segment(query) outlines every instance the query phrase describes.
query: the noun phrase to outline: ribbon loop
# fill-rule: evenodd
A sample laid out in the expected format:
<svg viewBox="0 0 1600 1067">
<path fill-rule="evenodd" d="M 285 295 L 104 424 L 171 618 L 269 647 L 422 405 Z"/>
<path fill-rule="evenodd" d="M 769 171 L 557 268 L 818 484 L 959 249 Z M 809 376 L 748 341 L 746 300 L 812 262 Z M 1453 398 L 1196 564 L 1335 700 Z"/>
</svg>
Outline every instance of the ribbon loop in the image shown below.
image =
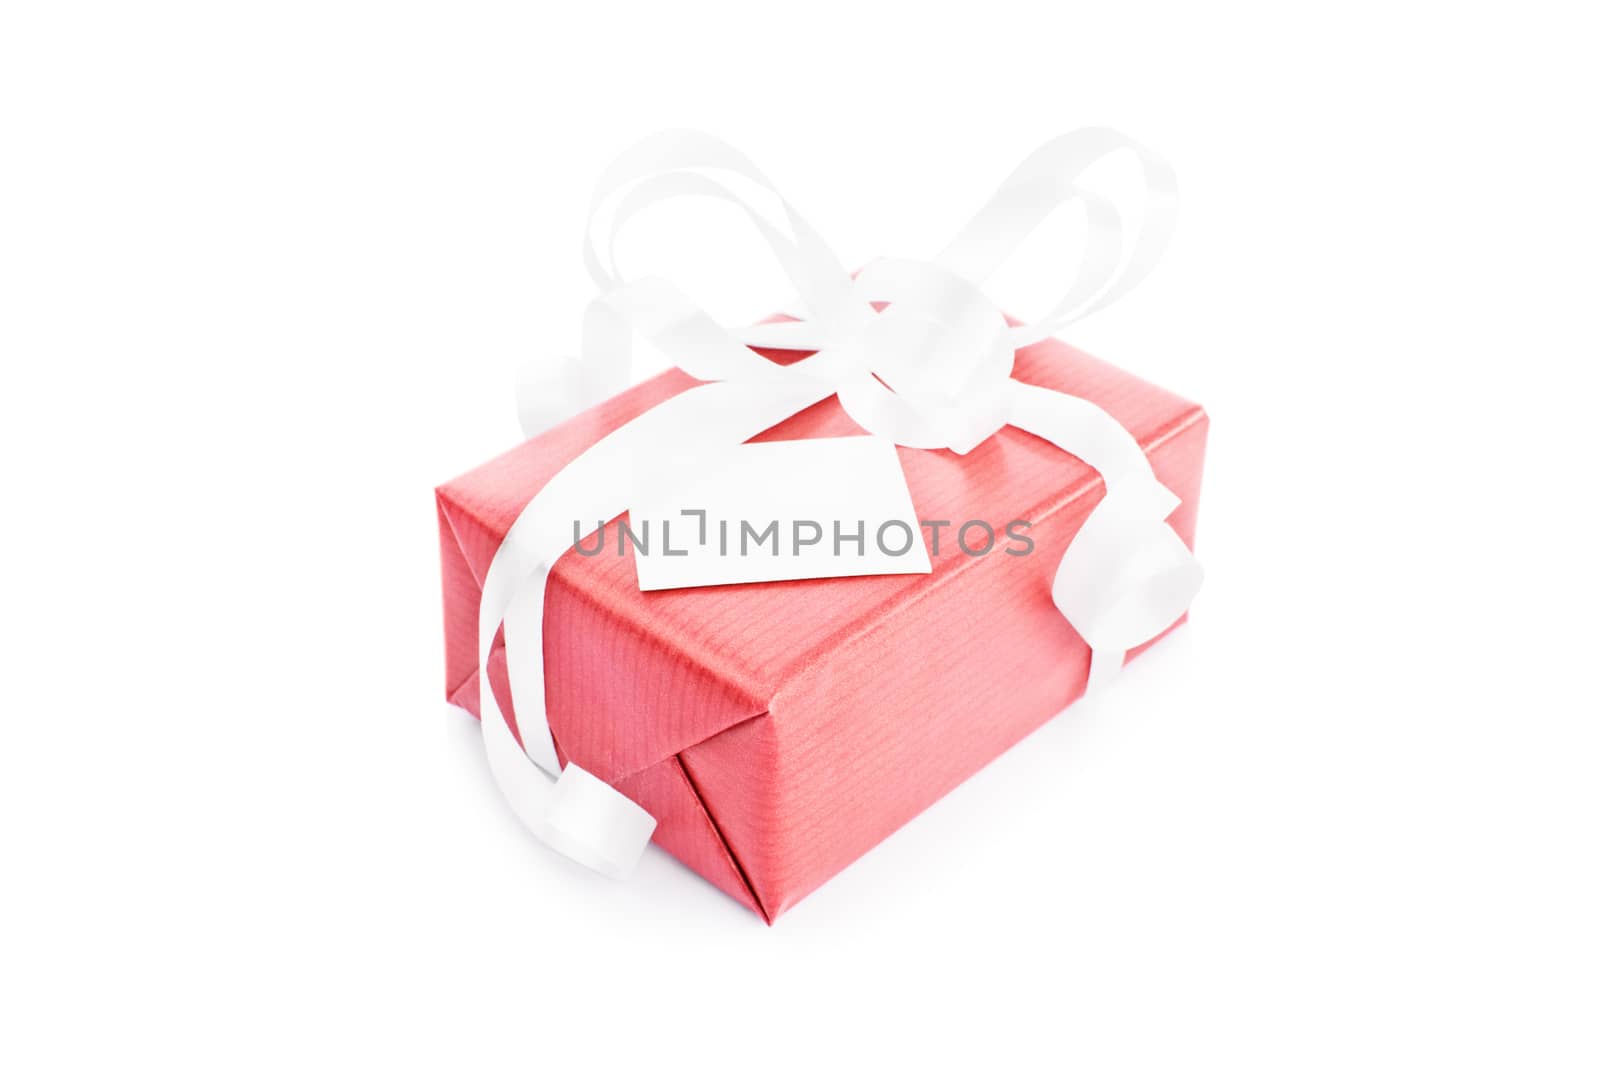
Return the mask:
<svg viewBox="0 0 1600 1067">
<path fill-rule="evenodd" d="M 745 213 L 774 255 L 813 318 L 823 322 L 838 321 L 852 297 L 849 274 L 818 235 L 747 157 L 718 139 L 694 130 L 665 131 L 642 140 L 616 160 L 597 183 L 586 227 L 585 259 L 591 276 L 603 290 L 622 282 L 613 257 L 615 238 L 626 222 L 647 208 L 672 197 L 687 195 L 712 196 L 735 204 Z M 774 227 L 749 198 L 711 175 L 728 174 L 771 194 L 781 209 L 790 231 L 787 236 Z M 632 189 L 604 229 L 598 225 L 602 209 L 613 195 L 632 185 Z M 606 233 L 604 261 L 599 254 L 598 231 Z"/>
<path fill-rule="evenodd" d="M 991 198 L 938 256 L 938 262 L 980 284 L 989 278 L 1045 219 L 1059 208 L 1076 201 L 1084 207 L 1087 225 L 1076 280 L 1052 311 L 1028 327 L 1019 328 L 1017 347 L 1051 335 L 1066 325 L 1114 302 L 1141 282 L 1154 269 L 1175 230 L 1177 197 L 1175 176 L 1170 165 L 1152 151 L 1115 130 L 1088 128 L 1066 133 L 1045 143 L 1018 166 Z M 1130 154 L 1139 166 L 1145 189 L 1144 217 L 1127 263 L 1121 263 L 1122 225 L 1120 217 L 1108 200 L 1078 185 L 1080 177 L 1095 164 L 1120 153 Z"/>
</svg>

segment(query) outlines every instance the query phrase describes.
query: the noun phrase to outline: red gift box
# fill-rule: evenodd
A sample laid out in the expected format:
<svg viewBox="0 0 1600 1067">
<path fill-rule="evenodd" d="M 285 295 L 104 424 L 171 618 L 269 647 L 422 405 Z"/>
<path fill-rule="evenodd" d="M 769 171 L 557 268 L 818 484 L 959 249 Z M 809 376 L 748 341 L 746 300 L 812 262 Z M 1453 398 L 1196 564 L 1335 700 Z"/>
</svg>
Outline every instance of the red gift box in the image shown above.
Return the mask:
<svg viewBox="0 0 1600 1067">
<path fill-rule="evenodd" d="M 1017 518 L 1030 521 L 1035 550 L 1025 555 L 939 551 L 931 575 L 891 575 L 640 592 L 633 560 L 611 553 L 563 555 L 549 577 L 544 635 L 547 718 L 558 751 L 633 800 L 659 820 L 653 840 L 769 922 L 1082 694 L 1090 652 L 1051 600 L 1051 581 L 1062 554 L 1105 490 L 1088 465 L 1022 430 L 1007 426 L 968 454 L 900 448 L 899 457 L 919 516 L 984 520 L 998 531 Z M 608 432 L 696 382 L 675 369 L 633 388 L 439 488 L 448 700 L 477 714 L 477 625 L 481 583 L 496 550 L 521 509 L 553 475 Z M 1017 351 L 1015 379 L 1088 399 L 1106 410 L 1139 441 L 1160 480 L 1183 500 L 1167 521 L 1192 549 L 1208 421 L 1202 408 L 1057 341 L 1047 340 Z M 831 397 L 758 436 L 755 441 L 844 436 L 862 432 Z M 502 641 L 490 657 L 491 683 L 502 708 L 511 708 Z"/>
</svg>

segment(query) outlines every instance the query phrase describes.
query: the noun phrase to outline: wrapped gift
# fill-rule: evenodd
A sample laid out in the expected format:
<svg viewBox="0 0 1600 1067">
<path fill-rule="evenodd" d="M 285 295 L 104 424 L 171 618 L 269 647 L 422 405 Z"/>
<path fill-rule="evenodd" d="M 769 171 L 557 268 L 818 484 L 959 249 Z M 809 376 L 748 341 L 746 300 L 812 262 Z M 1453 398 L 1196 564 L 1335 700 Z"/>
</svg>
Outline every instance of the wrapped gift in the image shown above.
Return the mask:
<svg viewBox="0 0 1600 1067">
<path fill-rule="evenodd" d="M 624 283 L 591 247 L 602 296 L 590 313 L 583 360 L 527 394 L 526 421 L 543 429 L 519 447 L 438 489 L 449 701 L 482 716 L 492 769 L 515 809 L 539 838 L 587 865 L 620 875 L 649 838 L 769 922 L 1080 696 L 1181 620 L 1200 579 L 1192 548 L 1208 419 L 1200 407 L 1049 337 L 1062 321 L 1124 292 L 1153 261 L 1170 225 L 1171 178 L 1155 157 L 1107 131 L 1086 131 L 1050 143 L 1020 169 L 939 260 L 838 271 L 788 205 L 788 230 L 759 221 L 799 289 L 805 313 L 734 334 L 713 325 L 664 282 Z M 919 541 L 900 572 L 797 578 L 802 535 L 773 557 L 767 540 L 741 552 L 701 526 L 696 547 L 756 567 L 722 584 L 643 590 L 644 563 L 664 545 L 638 529 L 646 495 L 663 483 L 715 484 L 732 450 L 759 469 L 778 455 L 751 450 L 766 442 L 834 442 L 871 433 L 902 471 Z M 976 278 L 1057 205 L 1076 200 L 1091 223 L 1083 280 L 1044 325 L 1024 328 L 993 311 Z M 680 133 L 644 142 L 603 179 L 596 203 L 623 196 L 623 221 L 652 195 L 730 195 L 727 185 L 704 185 L 707 170 L 766 180 L 719 142 Z M 1119 217 L 1077 183 L 1081 170 L 1110 151 L 1134 150 L 1144 165 L 1151 199 L 1138 239 L 1124 250 Z M 632 331 L 649 336 L 683 367 L 616 393 Z M 842 544 L 819 528 L 821 551 L 858 563 L 879 531 L 845 523 Z M 792 491 L 832 493 L 799 478 Z"/>
</svg>

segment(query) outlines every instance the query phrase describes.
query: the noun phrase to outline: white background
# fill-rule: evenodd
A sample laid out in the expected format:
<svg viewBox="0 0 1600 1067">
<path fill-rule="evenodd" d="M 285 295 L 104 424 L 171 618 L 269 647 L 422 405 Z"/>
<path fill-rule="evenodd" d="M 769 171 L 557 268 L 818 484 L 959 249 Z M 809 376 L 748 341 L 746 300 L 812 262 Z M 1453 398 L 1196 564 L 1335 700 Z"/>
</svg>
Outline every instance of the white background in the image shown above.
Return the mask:
<svg viewBox="0 0 1600 1067">
<path fill-rule="evenodd" d="M 852 1062 L 1594 1063 L 1600 1055 L 1594 529 L 1597 241 L 1594 29 L 1548 5 L 1295 5 L 563 5 L 8 3 L 0 20 L 0 425 L 5 465 L 2 1048 L 7 1062 L 611 1062 Z M 444 705 L 433 487 L 516 442 L 512 382 L 526 357 L 569 355 L 590 285 L 579 264 L 580 223 L 593 177 L 630 140 L 663 126 L 704 127 L 744 147 L 853 266 L 879 254 L 931 255 L 1024 154 L 1051 134 L 1083 124 L 1113 124 L 1169 155 L 1183 186 L 1179 238 L 1153 280 L 1068 338 L 1207 405 L 1214 422 L 1198 545 L 1210 575 L 1189 627 L 1131 670 L 1114 700 L 1058 718 L 768 928 L 655 849 L 622 885 L 592 877 L 525 838 L 488 782 L 472 720 Z"/>
</svg>

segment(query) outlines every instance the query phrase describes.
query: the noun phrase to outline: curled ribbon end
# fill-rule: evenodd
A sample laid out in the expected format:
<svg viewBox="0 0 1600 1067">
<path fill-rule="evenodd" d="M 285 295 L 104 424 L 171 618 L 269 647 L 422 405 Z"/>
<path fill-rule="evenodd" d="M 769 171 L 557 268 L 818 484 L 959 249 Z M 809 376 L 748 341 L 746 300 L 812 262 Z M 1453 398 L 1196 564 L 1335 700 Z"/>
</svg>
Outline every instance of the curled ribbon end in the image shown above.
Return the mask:
<svg viewBox="0 0 1600 1067">
<path fill-rule="evenodd" d="M 1154 639 L 1184 616 L 1203 583 L 1204 571 L 1177 533 L 1158 515 L 1124 506 L 1116 495 L 1108 497 L 1088 519 L 1064 556 L 1051 592 L 1058 609 L 1097 653 L 1102 649 L 1127 651 Z"/>
<path fill-rule="evenodd" d="M 516 386 L 517 411 L 520 427 L 525 437 L 532 438 L 568 418 L 581 408 L 581 401 L 571 369 L 565 366 L 552 373 L 531 366 L 522 372 Z"/>
<path fill-rule="evenodd" d="M 556 781 L 542 825 L 533 828 L 538 837 L 553 848 L 577 862 L 609 877 L 623 879 L 630 876 L 658 824 L 654 817 L 612 787 L 570 761 Z"/>
</svg>

